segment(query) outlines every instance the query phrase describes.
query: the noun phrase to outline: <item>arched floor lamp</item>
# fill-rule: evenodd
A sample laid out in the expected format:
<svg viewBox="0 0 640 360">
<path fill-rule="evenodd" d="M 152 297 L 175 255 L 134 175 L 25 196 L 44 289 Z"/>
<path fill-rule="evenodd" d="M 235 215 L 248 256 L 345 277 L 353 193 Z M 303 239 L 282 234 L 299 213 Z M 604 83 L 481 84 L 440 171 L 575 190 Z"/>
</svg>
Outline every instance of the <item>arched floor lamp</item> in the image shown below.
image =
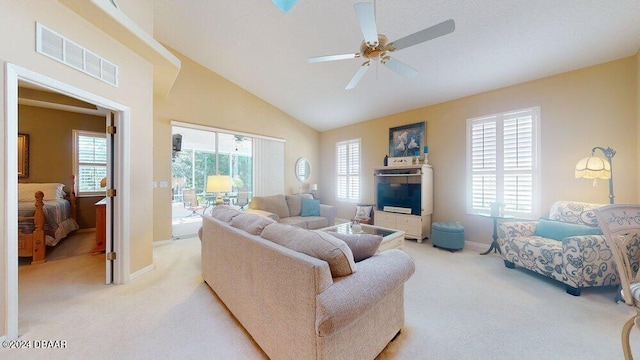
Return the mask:
<svg viewBox="0 0 640 360">
<path fill-rule="evenodd" d="M 612 170 L 612 159 L 615 155 L 616 151 L 609 147 L 605 148 L 601 147 L 593 147 L 591 156 L 581 160 L 576 164 L 575 171 L 575 177 L 578 178 L 594 179 L 594 184 L 596 183 L 596 179 L 609 179 L 609 196 L 610 204 L 614 204 L 614 197 Z M 606 159 L 595 155 L 595 150 L 599 150 L 605 155 Z"/>
</svg>

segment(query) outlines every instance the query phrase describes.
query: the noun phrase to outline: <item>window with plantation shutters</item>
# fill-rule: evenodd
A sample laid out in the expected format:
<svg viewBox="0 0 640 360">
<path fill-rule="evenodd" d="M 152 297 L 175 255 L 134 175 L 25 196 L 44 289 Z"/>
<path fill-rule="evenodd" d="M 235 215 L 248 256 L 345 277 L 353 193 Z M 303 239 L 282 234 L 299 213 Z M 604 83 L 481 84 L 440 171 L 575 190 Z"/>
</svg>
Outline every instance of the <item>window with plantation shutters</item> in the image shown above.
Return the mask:
<svg viewBox="0 0 640 360">
<path fill-rule="evenodd" d="M 100 186 L 101 180 L 107 176 L 107 143 L 106 134 L 102 133 L 73 130 L 74 144 L 74 174 L 76 177 L 76 184 L 77 188 L 76 192 L 78 196 L 95 196 L 104 195 L 105 189 Z"/>
<path fill-rule="evenodd" d="M 467 120 L 467 175 L 468 183 L 467 212 L 473 214 L 490 212 L 492 203 L 504 204 L 504 214 L 525 217 L 537 216 L 538 176 L 537 154 L 538 148 L 539 108 L 535 107 Z"/>
<path fill-rule="evenodd" d="M 359 202 L 360 198 L 360 138 L 336 143 L 337 186 L 337 190 L 336 194 L 337 200 L 355 202 Z"/>
</svg>

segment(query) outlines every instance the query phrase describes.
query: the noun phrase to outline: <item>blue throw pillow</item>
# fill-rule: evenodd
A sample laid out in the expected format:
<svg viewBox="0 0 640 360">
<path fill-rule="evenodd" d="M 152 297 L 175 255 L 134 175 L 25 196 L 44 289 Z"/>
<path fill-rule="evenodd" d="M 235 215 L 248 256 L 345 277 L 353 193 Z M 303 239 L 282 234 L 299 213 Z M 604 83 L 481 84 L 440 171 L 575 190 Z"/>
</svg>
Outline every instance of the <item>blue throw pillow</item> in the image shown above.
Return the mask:
<svg viewBox="0 0 640 360">
<path fill-rule="evenodd" d="M 316 216 L 320 216 L 320 200 L 316 200 L 312 199 L 302 198 L 301 211 L 301 217 Z"/>
<path fill-rule="evenodd" d="M 535 228 L 534 235 L 557 240 L 562 240 L 567 237 L 586 235 L 602 235 L 603 233 L 599 227 L 593 227 L 584 225 L 561 222 L 547 219 L 541 219 Z"/>
</svg>

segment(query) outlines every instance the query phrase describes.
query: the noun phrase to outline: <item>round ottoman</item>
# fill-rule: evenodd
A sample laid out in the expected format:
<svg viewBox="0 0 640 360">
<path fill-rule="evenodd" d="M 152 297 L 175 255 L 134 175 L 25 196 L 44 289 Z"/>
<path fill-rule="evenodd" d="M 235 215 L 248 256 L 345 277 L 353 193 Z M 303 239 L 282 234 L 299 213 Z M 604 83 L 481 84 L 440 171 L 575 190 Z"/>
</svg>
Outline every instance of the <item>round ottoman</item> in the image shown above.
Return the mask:
<svg viewBox="0 0 640 360">
<path fill-rule="evenodd" d="M 453 251 L 462 249 L 464 246 L 464 228 L 460 223 L 444 222 L 436 222 L 432 224 L 431 239 L 433 246 L 446 249 Z"/>
</svg>

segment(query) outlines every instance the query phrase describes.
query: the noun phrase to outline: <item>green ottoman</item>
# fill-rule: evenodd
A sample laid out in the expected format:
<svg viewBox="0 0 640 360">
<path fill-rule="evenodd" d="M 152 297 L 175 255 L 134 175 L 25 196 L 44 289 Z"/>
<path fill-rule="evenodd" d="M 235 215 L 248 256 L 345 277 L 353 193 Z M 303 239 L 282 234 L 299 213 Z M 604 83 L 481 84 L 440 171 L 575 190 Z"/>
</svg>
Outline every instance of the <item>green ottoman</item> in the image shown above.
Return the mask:
<svg viewBox="0 0 640 360">
<path fill-rule="evenodd" d="M 444 222 L 436 222 L 432 224 L 431 239 L 433 246 L 446 249 L 453 251 L 462 249 L 464 246 L 464 228 L 460 223 Z"/>
</svg>

